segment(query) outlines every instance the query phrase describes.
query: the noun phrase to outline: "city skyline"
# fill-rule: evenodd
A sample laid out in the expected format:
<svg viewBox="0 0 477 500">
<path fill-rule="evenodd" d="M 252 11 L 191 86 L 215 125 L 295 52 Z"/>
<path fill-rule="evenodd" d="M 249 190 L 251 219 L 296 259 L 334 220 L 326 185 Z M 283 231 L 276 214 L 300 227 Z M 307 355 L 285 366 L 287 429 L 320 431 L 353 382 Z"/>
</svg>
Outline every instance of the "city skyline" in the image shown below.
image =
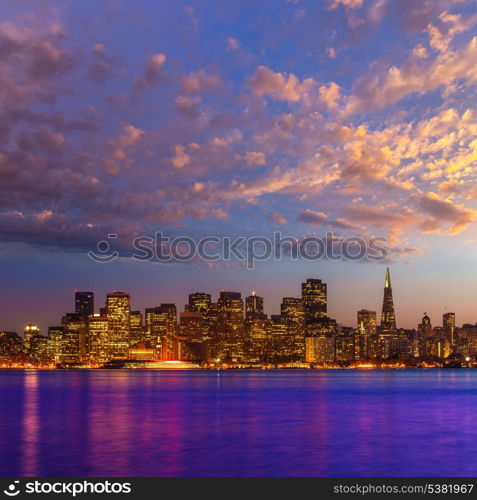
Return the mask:
<svg viewBox="0 0 477 500">
<path fill-rule="evenodd" d="M 77 292 L 77 289 L 71 289 L 62 294 L 55 294 L 56 298 L 61 297 L 61 302 L 53 301 L 52 308 L 58 310 L 57 314 L 41 308 L 41 314 L 32 314 L 22 321 L 12 322 L 8 316 L 2 318 L 4 324 L 0 325 L 4 331 L 22 331 L 26 324 L 38 324 L 45 333 L 48 327 L 53 324 L 52 317 L 60 317 L 65 309 L 64 304 L 70 303 L 69 294 Z M 353 302 L 358 305 L 350 312 L 349 308 L 345 306 L 348 311 L 346 317 L 353 319 L 350 321 L 342 320 L 334 313 L 337 309 L 334 302 L 339 299 L 340 293 L 332 285 L 330 289 L 331 299 L 328 305 L 332 315 L 341 324 L 354 327 L 358 327 L 355 312 L 360 309 L 373 310 L 378 311 L 380 320 L 382 321 L 381 312 L 383 301 L 382 291 L 372 283 L 366 283 L 375 288 L 376 300 L 371 303 L 360 303 L 358 298 Z M 431 304 L 420 303 L 416 305 L 415 310 L 418 311 L 414 318 L 404 320 L 399 322 L 398 327 L 410 329 L 415 328 L 424 313 L 428 313 L 433 317 L 439 317 L 449 311 L 459 311 L 459 306 L 453 307 L 451 300 L 448 305 L 439 310 Z M 155 301 L 151 299 L 147 302 L 139 303 L 135 300 L 133 309 L 142 310 L 153 307 L 154 303 L 169 302 L 179 305 L 186 303 L 184 298 L 192 291 L 177 292 L 178 300 L 168 295 L 167 289 L 157 294 L 158 299 Z M 283 296 L 298 296 L 300 292 L 299 286 L 292 285 L 288 289 L 290 293 L 284 295 L 280 290 L 275 290 L 275 295 L 278 299 L 272 302 L 267 298 L 264 303 L 264 311 L 269 315 L 280 313 L 280 303 Z M 97 291 L 83 292 L 105 296 L 115 290 L 128 292 L 131 296 L 136 299 L 136 295 L 133 291 L 118 287 L 117 289 L 107 290 L 103 292 Z M 245 296 L 254 292 L 264 297 L 268 296 L 257 286 L 253 286 L 248 290 L 239 290 Z M 206 288 L 201 291 L 209 294 L 213 297 L 219 295 L 221 291 L 234 289 L 233 285 L 219 290 Z M 469 315 L 468 318 L 464 317 L 459 323 L 463 324 L 472 324 L 476 319 Z M 401 313 L 402 309 L 398 302 L 397 309 L 399 318 L 407 316 Z M 21 310 L 24 311 L 24 306 L 20 304 Z M 460 319 L 461 315 L 457 312 L 456 314 Z M 381 271 L 383 266 L 378 266 Z M 105 289 L 103 285 L 101 290 Z"/>
<path fill-rule="evenodd" d="M 396 319 L 389 266 L 385 273 L 382 306 L 378 325 L 378 311 L 362 308 L 356 311 L 357 328 L 341 324 L 328 313 L 328 284 L 319 278 L 307 278 L 301 285 L 301 295 L 282 298 L 279 314 L 266 315 L 264 307 L 266 299 L 253 290 L 250 295 L 243 297 L 241 292 L 221 290 L 215 302 L 213 296 L 203 291 L 191 292 L 182 310 L 175 303 L 167 302 L 140 310 L 133 309 L 130 294 L 124 291 L 109 291 L 103 306 L 95 304 L 95 292 L 74 290 L 74 312 L 64 313 L 56 326 L 48 326 L 48 335 L 43 335 L 38 325 L 31 323 L 25 326 L 22 338 L 15 332 L 0 331 L 0 360 L 4 366 L 77 367 L 138 368 L 161 363 L 192 363 L 193 367 L 209 368 L 224 365 L 238 368 L 251 367 L 286 367 L 290 368 L 342 366 L 359 363 L 364 367 L 378 367 L 385 363 L 397 363 L 401 366 L 435 367 L 450 362 L 458 365 L 472 363 L 477 356 L 477 323 L 457 325 L 455 312 L 445 312 L 439 324 L 433 323 L 426 311 L 417 327 L 412 329 L 399 328 Z"/>
<path fill-rule="evenodd" d="M 41 324 L 48 324 L 47 309 L 59 315 L 66 305 L 65 293 L 76 288 L 106 293 L 111 289 L 128 288 L 141 308 L 167 297 L 177 303 L 191 287 L 211 291 L 232 287 L 243 291 L 255 288 L 268 298 L 267 312 L 278 312 L 281 294 L 294 295 L 293 283 L 315 274 L 333 285 L 330 294 L 333 316 L 350 325 L 355 319 L 351 312 L 362 307 L 377 309 L 381 299 L 375 288 L 384 264 L 398 270 L 397 313 L 402 326 L 411 327 L 425 310 L 435 317 L 449 307 L 465 322 L 473 321 L 476 301 L 477 187 L 475 174 L 477 123 L 475 111 L 477 43 L 475 1 L 343 0 L 266 0 L 248 6 L 246 2 L 118 2 L 4 1 L 1 6 L 0 43 L 1 81 L 0 184 L 0 281 L 10 285 L 0 296 L 7 329 L 19 329 L 26 310 Z M 333 232 L 342 237 L 385 238 L 388 256 L 381 264 L 291 260 L 257 262 L 253 271 L 234 261 L 175 263 L 136 262 L 125 258 L 135 238 L 160 232 L 169 237 L 269 237 L 276 231 L 297 239 Z M 118 261 L 102 266 L 86 256 L 111 235 L 111 249 L 119 251 Z"/>
</svg>

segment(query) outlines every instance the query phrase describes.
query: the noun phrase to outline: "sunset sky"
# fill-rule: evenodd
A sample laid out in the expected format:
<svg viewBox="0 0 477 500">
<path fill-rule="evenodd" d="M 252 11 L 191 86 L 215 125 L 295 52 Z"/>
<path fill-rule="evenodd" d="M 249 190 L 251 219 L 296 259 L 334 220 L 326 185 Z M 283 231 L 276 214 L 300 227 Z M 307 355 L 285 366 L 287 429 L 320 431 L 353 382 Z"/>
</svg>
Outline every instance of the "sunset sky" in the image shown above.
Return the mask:
<svg viewBox="0 0 477 500">
<path fill-rule="evenodd" d="M 477 322 L 477 176 L 477 2 L 461 0 L 285 0 L 237 1 L 3 0 L 0 9 L 0 268 L 1 296 L 0 329 L 21 331 L 26 322 L 38 322 L 42 328 L 59 323 L 62 314 L 73 309 L 73 289 L 97 290 L 97 307 L 103 306 L 105 293 L 117 289 L 130 291 L 136 309 L 174 301 L 181 311 L 188 293 L 199 290 L 216 294 L 223 289 L 263 295 L 267 313 L 278 313 L 281 297 L 299 295 L 301 280 L 317 276 L 329 284 L 329 314 L 343 324 L 356 325 L 356 310 L 363 307 L 380 311 L 386 265 L 391 269 L 398 326 L 414 328 L 426 311 L 437 326 L 445 309 L 456 312 L 456 323 Z M 258 263 L 252 271 L 235 262 L 160 264 L 156 262 L 134 262 L 126 257 L 134 237 L 160 231 L 171 236 L 269 236 L 275 231 L 299 238 L 334 231 L 337 235 L 387 238 L 389 255 L 387 262 L 371 263 L 283 261 Z M 85 255 L 110 233 L 118 233 L 117 248 L 123 256 L 111 264 L 97 264 Z"/>
</svg>

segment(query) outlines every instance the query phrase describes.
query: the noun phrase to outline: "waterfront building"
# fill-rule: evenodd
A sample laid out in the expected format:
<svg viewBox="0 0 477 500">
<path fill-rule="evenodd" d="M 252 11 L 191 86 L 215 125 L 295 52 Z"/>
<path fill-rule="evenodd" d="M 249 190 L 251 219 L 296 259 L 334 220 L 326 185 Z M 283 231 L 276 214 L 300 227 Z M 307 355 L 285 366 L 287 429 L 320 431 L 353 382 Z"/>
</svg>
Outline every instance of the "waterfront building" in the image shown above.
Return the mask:
<svg viewBox="0 0 477 500">
<path fill-rule="evenodd" d="M 33 362 L 40 364 L 49 360 L 48 337 L 40 335 L 36 335 L 31 339 L 30 350 L 30 355 Z"/>
<path fill-rule="evenodd" d="M 358 330 L 360 333 L 368 335 L 368 336 L 375 335 L 377 331 L 377 319 L 376 311 L 371 311 L 366 309 L 362 309 L 357 312 L 357 318 Z"/>
<path fill-rule="evenodd" d="M 48 352 L 50 359 L 56 363 L 60 363 L 61 349 L 64 332 L 64 326 L 50 326 L 48 329 Z"/>
<path fill-rule="evenodd" d="M 108 318 L 106 315 L 94 314 L 89 317 L 88 324 L 89 352 L 89 357 L 92 362 L 103 363 L 110 360 L 110 354 L 108 349 L 109 345 L 109 325 Z"/>
<path fill-rule="evenodd" d="M 248 319 L 258 316 L 262 316 L 264 313 L 264 299 L 261 297 L 256 295 L 255 290 L 250 296 L 246 297 L 245 304 L 245 317 Z"/>
<path fill-rule="evenodd" d="M 177 335 L 178 331 L 177 318 L 177 310 L 175 304 L 165 303 L 155 307 L 146 309 L 146 338 L 148 346 L 152 348 L 157 348 L 161 359 L 166 360 L 173 360 L 177 358 L 178 354 Z"/>
<path fill-rule="evenodd" d="M 454 346 L 455 324 L 455 313 L 451 312 L 446 312 L 448 313 L 443 314 L 443 325 L 444 333 L 446 337 L 449 342 L 450 346 Z"/>
<path fill-rule="evenodd" d="M 433 335 L 433 330 L 430 318 L 427 314 L 425 312 L 421 322 L 418 326 L 418 332 L 423 336 L 426 338 L 434 336 Z"/>
<path fill-rule="evenodd" d="M 23 342 L 24 352 L 29 353 L 31 349 L 31 344 L 32 338 L 39 335 L 40 334 L 40 330 L 37 324 L 29 324 L 25 327 L 23 335 Z"/>
<path fill-rule="evenodd" d="M 211 295 L 207 293 L 201 292 L 196 292 L 189 295 L 189 300 L 185 311 L 196 312 L 201 313 L 204 320 L 208 327 L 210 313 L 211 303 Z"/>
<path fill-rule="evenodd" d="M 353 335 L 337 335 L 335 338 L 335 358 L 337 362 L 351 362 L 356 359 L 355 336 Z"/>
<path fill-rule="evenodd" d="M 128 352 L 130 337 L 130 294 L 120 291 L 116 291 L 111 293 L 107 294 L 106 303 L 106 314 L 108 321 L 108 334 L 107 355 L 109 359 L 117 359 L 126 358 Z"/>
<path fill-rule="evenodd" d="M 0 334 L 0 361 L 2 363 L 14 360 L 20 357 L 22 353 L 23 349 L 23 342 L 21 337 L 15 332 L 2 331 Z"/>
<path fill-rule="evenodd" d="M 83 317 L 74 313 L 67 313 L 62 319 L 63 334 L 61 344 L 59 360 L 60 364 L 72 365 L 81 363 L 86 353 L 86 335 L 87 323 Z"/>
<path fill-rule="evenodd" d="M 396 324 L 394 306 L 392 289 L 389 268 L 387 268 L 386 273 L 383 300 L 381 320 L 380 334 L 393 334 L 396 330 Z"/>
<path fill-rule="evenodd" d="M 139 343 L 143 343 L 146 342 L 146 332 L 145 328 L 143 324 L 143 317 L 141 311 L 131 311 L 130 318 L 130 335 L 129 342 L 130 346 L 134 346 Z"/>
<path fill-rule="evenodd" d="M 308 323 L 312 323 L 327 317 L 327 287 L 326 283 L 323 283 L 321 279 L 315 279 L 311 278 L 302 283 L 302 299 L 304 308 L 305 322 Z"/>
<path fill-rule="evenodd" d="M 308 337 L 305 339 L 306 351 L 306 357 L 305 355 L 306 362 L 320 364 L 330 364 L 335 362 L 335 341 L 333 337 L 323 336 L 317 337 Z"/>
<path fill-rule="evenodd" d="M 87 319 L 90 315 L 94 314 L 94 292 L 90 291 L 85 292 L 79 291 L 75 291 L 75 313 L 80 316 Z"/>
</svg>

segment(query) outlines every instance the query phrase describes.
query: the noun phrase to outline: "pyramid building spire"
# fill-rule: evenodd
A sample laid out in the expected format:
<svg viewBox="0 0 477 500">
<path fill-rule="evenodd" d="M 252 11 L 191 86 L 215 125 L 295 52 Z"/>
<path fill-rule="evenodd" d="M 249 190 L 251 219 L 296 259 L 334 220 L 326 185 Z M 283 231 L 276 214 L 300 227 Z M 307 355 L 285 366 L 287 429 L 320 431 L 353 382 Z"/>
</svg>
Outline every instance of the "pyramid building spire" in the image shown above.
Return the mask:
<svg viewBox="0 0 477 500">
<path fill-rule="evenodd" d="M 387 268 L 386 273 L 384 290 L 382 311 L 381 320 L 381 333 L 394 333 L 396 330 L 396 324 L 392 291 L 389 268 Z"/>
</svg>

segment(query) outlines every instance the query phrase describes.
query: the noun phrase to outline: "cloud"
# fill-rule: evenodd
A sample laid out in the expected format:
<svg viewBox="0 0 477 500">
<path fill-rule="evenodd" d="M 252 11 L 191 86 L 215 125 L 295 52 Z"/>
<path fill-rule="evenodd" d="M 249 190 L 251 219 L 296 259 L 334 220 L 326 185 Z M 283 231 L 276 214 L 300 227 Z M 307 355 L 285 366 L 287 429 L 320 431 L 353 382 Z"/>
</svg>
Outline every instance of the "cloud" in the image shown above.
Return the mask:
<svg viewBox="0 0 477 500">
<path fill-rule="evenodd" d="M 281 214 L 277 212 L 272 212 L 268 214 L 268 221 L 273 223 L 276 224 L 283 225 L 287 223 L 287 219 Z"/>
<path fill-rule="evenodd" d="M 330 0 L 328 8 L 331 10 L 335 9 L 342 5 L 343 6 L 349 9 L 357 9 L 361 8 L 363 4 L 363 0 Z"/>
<path fill-rule="evenodd" d="M 128 150 L 139 142 L 144 135 L 145 131 L 130 124 L 122 125 L 121 132 L 117 138 L 108 141 L 108 145 L 111 151 L 111 157 L 115 160 L 126 160 L 128 157 Z"/>
<path fill-rule="evenodd" d="M 393 66 L 381 72 L 370 74 L 359 79 L 354 86 L 353 93 L 349 96 L 345 109 L 345 114 L 351 114 L 361 112 L 376 110 L 397 102 L 411 94 L 432 91 L 444 85 L 449 85 L 460 79 L 463 84 L 474 84 L 477 79 L 477 70 L 474 62 L 477 57 L 477 37 L 473 37 L 469 43 L 462 48 L 454 51 L 450 49 L 441 53 L 433 60 L 423 65 L 420 57 L 412 54 L 401 67 Z"/>
<path fill-rule="evenodd" d="M 234 38 L 229 36 L 226 40 L 227 44 L 227 50 L 232 51 L 236 51 L 240 49 L 240 44 L 238 40 Z"/>
<path fill-rule="evenodd" d="M 425 194 L 415 196 L 415 199 L 419 208 L 423 211 L 429 214 L 438 221 L 445 221 L 451 223 L 450 234 L 456 234 L 464 230 L 470 224 L 477 219 L 477 210 L 467 209 L 455 204 L 449 200 L 441 199 L 436 193 L 430 192 Z"/>
<path fill-rule="evenodd" d="M 297 220 L 305 223 L 311 225 L 318 225 L 323 224 L 327 219 L 326 213 L 313 211 L 309 209 L 306 209 L 298 214 Z"/>
<path fill-rule="evenodd" d="M 175 108 L 182 112 L 185 115 L 190 118 L 196 118 L 200 116 L 200 109 L 199 107 L 202 101 L 202 100 L 199 96 L 179 95 L 175 98 Z"/>
<path fill-rule="evenodd" d="M 261 152 L 251 151 L 247 151 L 243 158 L 247 165 L 251 167 L 256 166 L 262 166 L 266 164 L 266 159 L 265 155 Z"/>
<path fill-rule="evenodd" d="M 156 53 L 148 57 L 145 70 L 143 74 L 137 77 L 133 87 L 137 90 L 142 90 L 146 89 L 155 84 L 164 80 L 165 76 L 163 70 L 163 66 L 165 65 L 167 58 L 165 54 L 161 53 Z"/>
<path fill-rule="evenodd" d="M 184 94 L 197 94 L 205 92 L 211 92 L 217 89 L 221 86 L 221 82 L 220 78 L 216 75 L 207 73 L 202 69 L 195 72 L 189 74 L 182 79 L 181 86 L 181 92 Z"/>
<path fill-rule="evenodd" d="M 334 228 L 349 231 L 363 230 L 363 227 L 357 224 L 354 224 L 342 217 L 339 217 L 335 219 L 330 219 L 327 214 L 323 212 L 319 212 L 306 209 L 298 214 L 297 220 L 313 226 L 324 225 Z"/>
<path fill-rule="evenodd" d="M 191 157 L 187 154 L 185 150 L 185 146 L 181 145 L 182 144 L 178 144 L 174 146 L 174 156 L 169 159 L 173 167 L 177 169 L 181 169 L 191 163 Z"/>
<path fill-rule="evenodd" d="M 93 58 L 93 64 L 92 64 L 89 72 L 93 80 L 97 81 L 99 83 L 103 83 L 107 80 L 112 77 L 112 64 L 106 54 L 106 50 L 104 44 L 97 43 L 92 46 L 91 50 Z"/>
<path fill-rule="evenodd" d="M 323 103 L 328 109 L 332 110 L 337 108 L 339 102 L 341 98 L 341 89 L 339 85 L 334 82 L 331 82 L 327 85 L 323 85 L 319 87 L 319 101 Z"/>
<path fill-rule="evenodd" d="M 297 77 L 293 74 L 286 75 L 286 74 L 274 72 L 265 66 L 259 66 L 249 80 L 249 84 L 255 94 L 259 96 L 268 95 L 272 95 L 275 99 L 293 102 L 298 101 L 315 85 L 314 79 L 308 78 L 300 82 Z"/>
<path fill-rule="evenodd" d="M 65 140 L 63 134 L 59 132 L 56 133 L 43 130 L 32 133 L 25 132 L 21 133 L 18 139 L 18 144 L 19 148 L 25 151 L 42 150 L 51 153 L 61 153 L 65 147 Z"/>
<path fill-rule="evenodd" d="M 321 23 L 331 23 L 321 36 L 316 31 L 317 20 L 310 9 L 297 25 L 287 27 L 282 40 L 274 35 L 285 28 L 274 24 L 258 45 L 247 37 L 247 48 L 256 52 L 247 62 L 238 39 L 227 37 L 229 26 L 210 39 L 187 28 L 188 57 L 171 43 L 167 45 L 167 57 L 162 52 L 147 56 L 143 48 L 155 45 L 138 43 L 133 52 L 118 50 L 109 34 L 91 31 L 83 40 L 47 23 L 42 26 L 0 24 L 0 233 L 15 241 L 42 242 L 83 249 L 102 233 L 127 226 L 129 233 L 153 231 L 157 224 L 190 232 L 223 230 L 209 221 L 228 221 L 227 226 L 240 228 L 249 207 L 263 212 L 271 224 L 285 224 L 294 217 L 282 208 L 292 206 L 299 223 L 367 234 L 376 231 L 390 236 L 395 254 L 404 256 L 416 247 L 402 237 L 417 238 L 429 233 L 449 235 L 469 231 L 475 218 L 477 139 L 477 117 L 470 107 L 475 98 L 477 39 L 471 39 L 472 20 L 459 5 L 436 0 L 437 7 L 403 1 L 405 6 L 382 2 L 334 1 L 332 11 L 320 8 Z M 397 22 L 413 18 L 420 27 L 408 41 L 396 28 Z M 370 27 L 381 21 L 381 16 L 398 16 L 385 19 L 391 42 L 375 36 Z M 139 74 L 129 71 L 131 55 L 145 67 Z M 208 54 L 204 47 L 219 46 L 220 60 Z M 69 246 L 60 233 L 68 226 L 73 243 Z M 199 20 L 199 11 L 187 10 L 188 17 Z M 170 41 L 184 41 L 179 28 Z M 131 88 L 152 91 L 131 93 Z"/>
</svg>

